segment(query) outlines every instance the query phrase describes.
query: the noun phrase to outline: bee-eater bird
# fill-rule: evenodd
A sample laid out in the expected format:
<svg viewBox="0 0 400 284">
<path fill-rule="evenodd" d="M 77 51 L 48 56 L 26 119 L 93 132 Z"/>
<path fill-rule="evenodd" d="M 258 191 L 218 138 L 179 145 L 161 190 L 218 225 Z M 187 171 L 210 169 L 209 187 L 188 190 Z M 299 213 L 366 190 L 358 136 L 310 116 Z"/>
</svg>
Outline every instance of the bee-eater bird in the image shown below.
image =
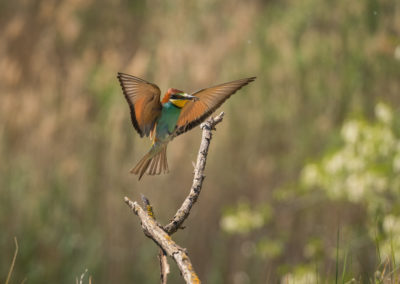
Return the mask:
<svg viewBox="0 0 400 284">
<path fill-rule="evenodd" d="M 191 94 L 186 93 L 177 89 L 169 88 L 160 103 L 160 90 L 158 86 L 137 77 L 122 73 L 118 73 L 118 78 L 125 97 L 129 105 L 130 109 L 132 124 L 141 137 L 145 135 L 150 137 L 152 144 L 150 151 L 146 154 L 130 172 L 139 176 L 139 181 L 145 172 L 150 175 L 157 175 L 168 172 L 168 167 L 166 153 L 166 149 L 169 142 L 175 137 L 189 130 L 198 125 L 217 109 L 221 104 L 242 87 L 255 80 L 255 77 L 246 78 L 218 85 L 197 91 Z"/>
</svg>

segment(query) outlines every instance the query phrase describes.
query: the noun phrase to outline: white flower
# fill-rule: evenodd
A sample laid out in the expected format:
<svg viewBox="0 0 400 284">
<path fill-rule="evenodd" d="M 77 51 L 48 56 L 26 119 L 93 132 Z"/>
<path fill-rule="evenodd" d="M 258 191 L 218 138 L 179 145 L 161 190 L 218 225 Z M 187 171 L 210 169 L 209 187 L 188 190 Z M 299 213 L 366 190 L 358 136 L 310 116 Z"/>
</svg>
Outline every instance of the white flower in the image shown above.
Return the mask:
<svg viewBox="0 0 400 284">
<path fill-rule="evenodd" d="M 325 167 L 328 174 L 335 174 L 339 172 L 343 167 L 345 163 L 345 160 L 343 156 L 340 152 L 338 152 L 330 159 L 327 162 Z"/>
<path fill-rule="evenodd" d="M 392 113 L 391 111 L 386 104 L 382 103 L 378 103 L 375 108 L 375 114 L 378 120 L 384 123 L 389 124 L 391 123 L 392 119 Z"/>
<path fill-rule="evenodd" d="M 355 143 L 357 140 L 359 136 L 359 126 L 357 122 L 355 121 L 349 121 L 344 125 L 342 129 L 341 134 L 344 140 L 349 143 Z"/>
<path fill-rule="evenodd" d="M 363 180 L 362 176 L 354 174 L 353 174 L 349 176 L 348 176 L 345 183 L 346 183 L 346 187 L 348 191 L 348 196 L 350 201 L 357 202 L 361 200 L 365 191 L 365 184 Z"/>
<path fill-rule="evenodd" d="M 399 45 L 395 48 L 394 55 L 395 59 L 400 60 L 400 45 Z"/>
<path fill-rule="evenodd" d="M 227 216 L 221 219 L 221 224 L 220 224 L 223 230 L 227 232 L 232 233 L 237 231 L 238 225 L 235 217 L 233 216 Z"/>
<path fill-rule="evenodd" d="M 304 185 L 309 186 L 313 186 L 317 184 L 318 184 L 319 178 L 319 174 L 318 169 L 316 164 L 307 164 L 303 170 L 301 175 L 301 179 Z"/>
<path fill-rule="evenodd" d="M 386 233 L 397 233 L 400 229 L 400 222 L 399 218 L 393 215 L 388 215 L 384 217 L 383 226 L 384 229 Z"/>
<path fill-rule="evenodd" d="M 282 280 L 281 278 L 281 283 L 290 284 L 300 284 L 317 283 L 317 276 L 315 272 L 310 270 L 305 270 L 307 271 L 298 271 L 294 273 L 289 273 L 283 276 Z"/>
</svg>

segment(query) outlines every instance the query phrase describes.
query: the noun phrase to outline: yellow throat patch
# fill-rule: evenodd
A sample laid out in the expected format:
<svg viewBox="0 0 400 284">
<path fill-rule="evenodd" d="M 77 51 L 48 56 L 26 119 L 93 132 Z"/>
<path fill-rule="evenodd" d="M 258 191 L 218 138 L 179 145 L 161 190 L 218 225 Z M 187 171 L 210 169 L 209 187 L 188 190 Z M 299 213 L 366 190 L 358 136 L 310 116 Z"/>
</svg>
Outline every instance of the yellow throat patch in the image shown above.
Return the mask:
<svg viewBox="0 0 400 284">
<path fill-rule="evenodd" d="M 180 108 L 184 107 L 187 102 L 189 101 L 187 100 L 182 100 L 170 99 L 170 102 L 174 105 Z"/>
</svg>

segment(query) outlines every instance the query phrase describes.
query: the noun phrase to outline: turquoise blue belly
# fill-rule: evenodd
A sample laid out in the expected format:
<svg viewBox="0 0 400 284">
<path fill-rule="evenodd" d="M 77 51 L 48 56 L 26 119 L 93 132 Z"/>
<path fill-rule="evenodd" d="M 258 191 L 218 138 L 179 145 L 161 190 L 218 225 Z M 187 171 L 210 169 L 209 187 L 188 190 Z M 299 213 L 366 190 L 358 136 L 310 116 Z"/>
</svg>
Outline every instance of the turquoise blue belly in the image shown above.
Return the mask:
<svg viewBox="0 0 400 284">
<path fill-rule="evenodd" d="M 182 109 L 175 107 L 172 103 L 168 102 L 168 103 L 163 104 L 162 112 L 160 117 L 157 122 L 156 131 L 156 138 L 159 140 L 164 141 L 168 140 L 169 136 L 174 132 L 181 110 Z"/>
</svg>

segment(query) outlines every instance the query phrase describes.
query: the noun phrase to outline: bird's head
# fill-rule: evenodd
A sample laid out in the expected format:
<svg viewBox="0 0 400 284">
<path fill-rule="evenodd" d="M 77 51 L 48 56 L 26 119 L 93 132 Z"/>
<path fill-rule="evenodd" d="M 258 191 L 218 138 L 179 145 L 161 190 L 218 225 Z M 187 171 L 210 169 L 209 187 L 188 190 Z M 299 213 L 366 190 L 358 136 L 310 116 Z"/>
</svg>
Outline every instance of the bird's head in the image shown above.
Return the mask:
<svg viewBox="0 0 400 284">
<path fill-rule="evenodd" d="M 188 94 L 176 89 L 170 88 L 165 95 L 162 101 L 162 103 L 170 102 L 174 105 L 180 108 L 184 107 L 187 102 L 191 100 L 198 100 L 198 97 L 194 96 Z"/>
</svg>

